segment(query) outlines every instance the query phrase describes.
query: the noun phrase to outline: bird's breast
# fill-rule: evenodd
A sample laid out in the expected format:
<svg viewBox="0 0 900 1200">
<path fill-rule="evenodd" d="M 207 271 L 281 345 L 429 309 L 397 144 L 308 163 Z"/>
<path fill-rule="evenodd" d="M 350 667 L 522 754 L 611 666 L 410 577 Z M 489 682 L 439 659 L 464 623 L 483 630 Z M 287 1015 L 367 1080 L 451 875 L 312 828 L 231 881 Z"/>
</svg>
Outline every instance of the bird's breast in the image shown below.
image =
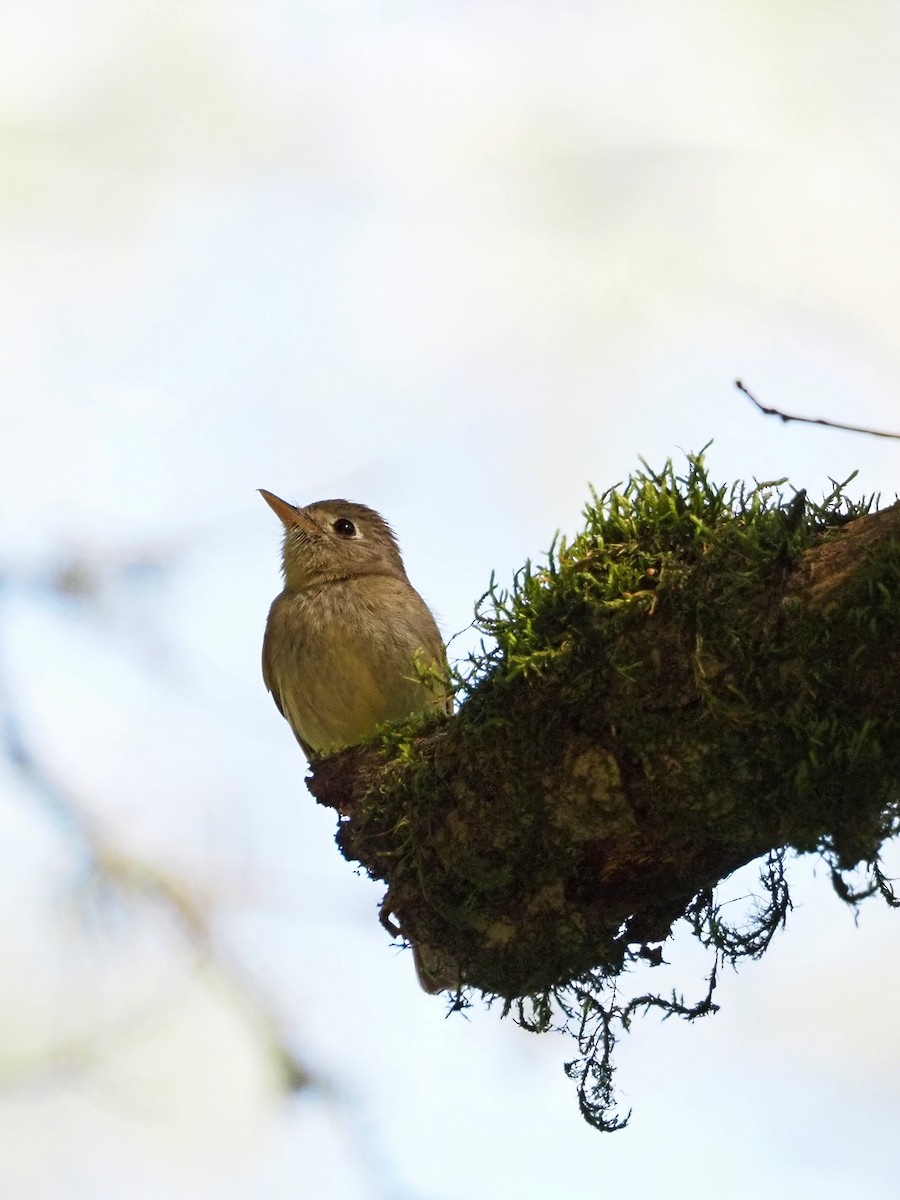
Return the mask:
<svg viewBox="0 0 900 1200">
<path fill-rule="evenodd" d="M 343 580 L 278 596 L 270 612 L 264 647 L 265 679 L 298 738 L 319 755 L 365 739 L 381 724 L 445 703 L 445 699 L 419 678 L 417 665 L 443 662 L 443 646 L 432 615 L 413 587 L 401 579 L 367 576 L 357 580 Z"/>
</svg>

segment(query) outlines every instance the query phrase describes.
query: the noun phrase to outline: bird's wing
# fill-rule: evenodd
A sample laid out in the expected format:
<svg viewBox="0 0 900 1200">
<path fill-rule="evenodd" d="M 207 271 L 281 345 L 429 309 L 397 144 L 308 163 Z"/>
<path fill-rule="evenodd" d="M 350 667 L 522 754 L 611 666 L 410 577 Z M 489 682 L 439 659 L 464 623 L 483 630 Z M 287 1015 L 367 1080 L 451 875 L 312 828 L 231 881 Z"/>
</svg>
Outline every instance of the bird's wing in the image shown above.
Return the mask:
<svg viewBox="0 0 900 1200">
<path fill-rule="evenodd" d="M 307 758 L 312 761 L 316 755 L 313 748 L 297 733 L 285 712 L 276 673 L 274 669 L 273 658 L 275 639 L 272 631 L 273 621 L 271 611 L 263 643 L 262 656 L 262 672 L 265 685 L 267 689 L 271 694 L 280 714 L 287 719 L 298 742 Z M 274 613 L 274 603 L 271 609 Z"/>
<path fill-rule="evenodd" d="M 283 718 L 285 715 L 271 661 L 273 645 L 273 640 L 270 634 L 270 626 L 267 627 L 262 650 L 262 672 L 265 685 L 267 689 L 272 695 L 274 701 Z"/>
</svg>

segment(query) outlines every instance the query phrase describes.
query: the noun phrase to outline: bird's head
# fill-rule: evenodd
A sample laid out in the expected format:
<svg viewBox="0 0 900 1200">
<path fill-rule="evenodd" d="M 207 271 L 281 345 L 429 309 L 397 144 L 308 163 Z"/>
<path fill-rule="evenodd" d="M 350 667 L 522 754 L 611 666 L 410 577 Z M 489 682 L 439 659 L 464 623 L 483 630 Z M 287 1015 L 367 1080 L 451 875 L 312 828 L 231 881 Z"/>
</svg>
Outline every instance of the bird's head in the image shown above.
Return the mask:
<svg viewBox="0 0 900 1200">
<path fill-rule="evenodd" d="M 282 568 L 287 588 L 292 588 L 369 574 L 389 574 L 405 579 L 406 575 L 395 536 L 386 521 L 374 510 L 364 505 L 342 499 L 322 500 L 303 507 L 293 505 L 264 489 L 259 489 L 262 496 L 280 519 L 284 529 Z"/>
</svg>

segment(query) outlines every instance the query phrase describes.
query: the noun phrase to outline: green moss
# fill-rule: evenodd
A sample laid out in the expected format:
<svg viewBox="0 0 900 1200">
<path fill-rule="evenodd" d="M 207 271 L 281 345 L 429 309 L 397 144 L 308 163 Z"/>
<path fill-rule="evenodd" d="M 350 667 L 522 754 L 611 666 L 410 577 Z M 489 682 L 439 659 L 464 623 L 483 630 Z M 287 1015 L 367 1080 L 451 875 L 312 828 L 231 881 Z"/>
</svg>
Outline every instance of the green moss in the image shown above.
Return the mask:
<svg viewBox="0 0 900 1200">
<path fill-rule="evenodd" d="M 650 995 L 619 1005 L 614 980 L 639 956 L 650 961 L 680 916 L 715 953 L 711 986 L 720 960 L 759 956 L 789 909 L 781 849 L 821 852 L 846 898 L 858 898 L 843 878 L 858 863 L 870 864 L 874 888 L 890 895 L 878 865 L 881 844 L 897 829 L 900 767 L 900 708 L 893 702 L 900 635 L 900 545 L 893 543 L 861 561 L 836 603 L 812 604 L 800 585 L 804 554 L 828 541 L 873 504 L 847 500 L 844 481 L 815 504 L 802 491 L 785 498 L 781 482 L 726 487 L 711 483 L 701 455 L 688 457 L 686 472 L 642 470 L 587 505 L 583 530 L 571 541 L 559 538 L 542 564 L 526 564 L 507 589 L 493 583 L 476 610 L 485 647 L 454 675 L 463 703 L 452 721 L 392 731 L 380 741 L 386 765 L 341 832 L 342 848 L 390 885 L 387 904 L 417 940 L 440 947 L 482 992 L 502 996 L 527 1027 L 546 1029 L 562 1017 L 573 1025 L 583 1053 L 572 1067 L 586 1117 L 610 1129 L 612 1027 L 643 1006 L 695 1017 L 712 1010 L 711 991 L 696 1007 Z M 736 866 L 768 853 L 764 902 L 745 928 L 726 927 L 715 904 L 713 886 Z"/>
</svg>

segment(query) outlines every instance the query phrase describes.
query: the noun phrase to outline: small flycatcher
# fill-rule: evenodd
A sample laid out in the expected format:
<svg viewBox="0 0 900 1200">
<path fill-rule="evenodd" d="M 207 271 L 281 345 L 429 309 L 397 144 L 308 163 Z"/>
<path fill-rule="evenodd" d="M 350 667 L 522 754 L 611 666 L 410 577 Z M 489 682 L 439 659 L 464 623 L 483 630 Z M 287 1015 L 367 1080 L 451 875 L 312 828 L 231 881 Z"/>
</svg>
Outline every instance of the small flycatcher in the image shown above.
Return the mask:
<svg viewBox="0 0 900 1200">
<path fill-rule="evenodd" d="M 261 488 L 260 493 L 284 525 L 282 567 L 285 586 L 270 607 L 263 646 L 263 676 L 267 687 L 309 759 L 318 758 L 365 739 L 381 724 L 431 710 L 451 711 L 452 701 L 446 690 L 421 677 L 424 668 L 444 666 L 446 659 L 442 638 L 430 610 L 409 582 L 394 533 L 381 516 L 366 506 L 340 499 L 323 500 L 304 507 L 295 506 Z M 454 984 L 431 965 L 433 954 L 413 945 L 418 973 L 424 989 L 432 993 Z"/>
</svg>

